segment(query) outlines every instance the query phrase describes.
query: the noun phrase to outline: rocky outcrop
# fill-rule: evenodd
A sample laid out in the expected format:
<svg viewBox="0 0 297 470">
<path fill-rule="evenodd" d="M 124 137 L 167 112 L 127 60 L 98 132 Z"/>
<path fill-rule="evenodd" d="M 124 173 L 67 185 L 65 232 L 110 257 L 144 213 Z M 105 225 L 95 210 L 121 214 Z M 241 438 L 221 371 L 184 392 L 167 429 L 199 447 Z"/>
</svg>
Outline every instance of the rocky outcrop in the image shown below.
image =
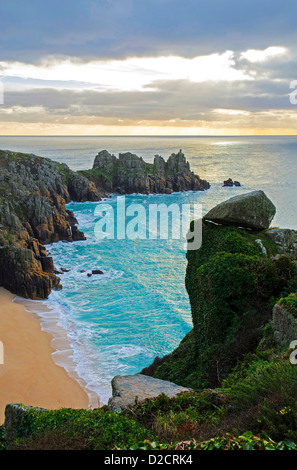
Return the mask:
<svg viewBox="0 0 297 470">
<path fill-rule="evenodd" d="M 29 406 L 25 406 L 21 404 L 17 403 L 11 403 L 6 405 L 5 410 L 5 422 L 4 426 L 5 430 L 5 438 L 8 443 L 12 443 L 15 439 L 20 438 L 25 438 L 29 430 L 26 424 L 26 418 L 29 411 L 33 409 L 35 413 L 39 411 L 44 411 L 46 409 Z"/>
<path fill-rule="evenodd" d="M 246 228 L 258 231 L 268 229 L 273 218 L 276 212 L 276 208 L 263 191 L 253 191 L 251 192 L 233 197 L 219 204 L 209 211 L 203 218 L 204 220 L 213 222 L 219 224 Z"/>
<path fill-rule="evenodd" d="M 289 346 L 291 342 L 297 340 L 297 321 L 296 317 L 286 306 L 279 303 L 274 306 L 273 311 L 273 316 L 272 323 L 274 331 L 274 340 L 278 346 Z"/>
<path fill-rule="evenodd" d="M 270 228 L 267 232 L 267 236 L 278 246 L 278 252 L 281 254 L 285 254 L 289 255 L 292 259 L 297 260 L 297 230 L 289 229 L 274 228 Z"/>
<path fill-rule="evenodd" d="M 174 397 L 178 394 L 184 392 L 188 392 L 191 390 L 183 387 L 182 387 L 168 381 L 166 381 L 140 374 L 135 375 L 119 376 L 114 377 L 112 381 L 112 398 L 109 399 L 108 405 L 112 411 L 117 411 L 122 410 L 141 402 L 148 398 L 155 398 L 160 395 L 164 394 L 170 397 Z"/>
<path fill-rule="evenodd" d="M 72 201 L 100 200 L 104 194 L 100 193 L 92 182 L 69 169 L 67 165 L 54 162 L 49 159 L 40 157 L 30 154 L 25 154 L 6 151 L 0 151 L 0 261 L 1 265 L 0 276 L 0 285 L 13 293 L 26 298 L 37 299 L 47 298 L 52 289 L 61 288 L 60 280 L 54 273 L 54 266 L 52 258 L 48 256 L 44 245 L 62 240 L 70 242 L 85 239 L 84 234 L 77 228 L 77 222 L 72 211 L 66 209 L 66 203 Z"/>
<path fill-rule="evenodd" d="M 231 187 L 236 186 L 238 187 L 242 185 L 237 181 L 234 181 L 230 178 L 226 179 L 228 180 L 223 181 L 223 187 Z"/>
<path fill-rule="evenodd" d="M 247 354 L 255 352 L 266 334 L 268 335 L 273 317 L 274 338 L 278 345 L 289 344 L 291 338 L 296 340 L 297 297 L 294 291 L 297 282 L 296 263 L 294 244 L 296 233 L 287 230 L 267 229 L 275 211 L 275 207 L 262 191 L 256 191 L 240 197 L 232 198 L 214 208 L 202 220 L 202 243 L 199 249 L 187 251 L 187 266 L 185 283 L 191 306 L 193 328 L 172 353 L 157 361 L 147 368 L 146 373 L 156 378 L 172 381 L 177 384 L 195 389 L 220 387 L 234 366 Z M 280 298 L 281 302 L 272 309 L 271 300 Z M 193 230 L 193 221 L 189 229 Z M 284 292 L 289 297 L 283 298 Z M 265 333 L 263 328 L 269 326 Z"/>
<path fill-rule="evenodd" d="M 160 155 L 155 155 L 153 164 L 146 163 L 142 158 L 130 152 L 120 153 L 118 159 L 105 150 L 101 150 L 96 157 L 92 170 L 83 171 L 79 172 L 94 182 L 96 186 L 102 190 L 122 194 L 141 193 L 146 194 L 153 193 L 168 194 L 175 192 L 192 190 L 197 191 L 207 190 L 210 186 L 208 182 L 201 179 L 190 170 L 190 166 L 181 150 L 176 154 L 173 153 L 166 162 Z"/>
</svg>

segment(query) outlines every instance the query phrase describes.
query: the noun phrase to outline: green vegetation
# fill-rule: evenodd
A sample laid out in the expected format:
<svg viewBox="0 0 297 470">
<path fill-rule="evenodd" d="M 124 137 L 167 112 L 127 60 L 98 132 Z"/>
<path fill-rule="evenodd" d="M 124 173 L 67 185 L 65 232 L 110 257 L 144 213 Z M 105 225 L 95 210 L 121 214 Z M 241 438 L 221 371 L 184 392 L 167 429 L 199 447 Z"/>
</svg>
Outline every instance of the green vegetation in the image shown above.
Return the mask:
<svg viewBox="0 0 297 470">
<path fill-rule="evenodd" d="M 48 411 L 35 408 L 28 408 L 23 419 L 16 428 L 17 436 L 16 440 L 8 447 L 11 449 L 41 449 L 55 447 L 61 449 L 73 449 L 77 448 L 82 449 L 110 449 L 111 444 L 117 446 L 131 446 L 137 440 L 148 439 L 152 438 L 152 434 L 133 419 L 129 419 L 116 413 L 111 412 L 106 406 L 102 408 L 94 410 L 85 410 L 67 409 L 63 408 L 59 410 Z"/>
<path fill-rule="evenodd" d="M 94 182 L 96 184 L 100 185 L 100 181 L 105 181 L 112 182 L 115 177 L 116 177 L 117 173 L 117 168 L 116 166 L 111 174 L 106 173 L 102 170 L 98 168 L 86 170 L 80 170 L 76 172 L 90 181 Z"/>
<path fill-rule="evenodd" d="M 145 174 L 148 175 L 155 175 L 157 174 L 157 170 L 155 165 L 150 163 L 145 162 Z"/>
<path fill-rule="evenodd" d="M 277 303 L 281 305 L 287 310 L 295 317 L 293 318 L 297 318 L 297 293 L 292 293 L 287 296 L 283 298 L 279 299 L 279 300 Z"/>
<path fill-rule="evenodd" d="M 111 172 L 106 172 L 99 168 L 95 168 L 86 170 L 79 170 L 77 173 L 87 178 L 88 180 L 93 182 L 99 186 L 103 184 L 103 185 L 107 182 L 113 182 L 117 176 L 118 172 L 118 167 L 119 163 L 115 163 Z M 157 170 L 154 164 L 146 163 L 145 161 L 145 166 L 144 175 L 156 175 Z"/>
<path fill-rule="evenodd" d="M 241 412 L 247 410 L 254 409 L 254 415 L 253 430 L 257 431 L 261 430 L 267 433 L 274 439 L 290 439 L 297 442 L 297 408 L 296 404 L 297 380 L 297 369 L 288 362 L 279 360 L 277 363 L 271 363 L 260 369 L 256 373 L 250 374 L 245 378 L 237 382 L 228 392 L 233 406 L 236 411 Z"/>
<path fill-rule="evenodd" d="M 152 372 L 155 377 L 171 380 L 177 384 L 200 390 L 206 387 L 221 387 L 223 382 L 234 367 L 246 354 L 254 352 L 263 336 L 264 329 L 272 318 L 272 307 L 281 298 L 297 290 L 297 265 L 286 256 L 277 256 L 277 247 L 264 233 L 251 233 L 237 228 L 203 224 L 203 242 L 200 250 L 189 250 L 187 254 L 188 262 L 186 277 L 186 286 L 191 303 L 193 322 L 193 330 L 172 354 L 166 358 Z M 257 239 L 262 241 L 267 253 L 264 255 Z"/>
<path fill-rule="evenodd" d="M 200 392 L 190 392 L 182 393 L 173 398 L 162 395 L 154 399 L 148 399 L 120 412 L 111 412 L 107 406 L 93 410 L 77 410 L 71 409 L 49 410 L 27 407 L 25 413 L 15 424 L 15 438 L 6 443 L 4 429 L 0 427 L 0 449 L 5 450 L 154 450 L 160 449 L 203 450 L 296 450 L 297 434 L 297 408 L 295 399 L 297 388 L 297 369 L 288 364 L 286 355 L 280 356 L 270 363 L 268 354 L 260 353 L 245 356 L 243 363 L 247 369 L 236 367 L 224 384 L 229 386 L 224 389 L 206 389 Z"/>
<path fill-rule="evenodd" d="M 134 450 L 199 450 L 204 450 L 208 451 L 213 450 L 249 450 L 247 451 L 256 450 L 296 450 L 296 444 L 291 441 L 285 441 L 275 442 L 263 433 L 258 436 L 254 436 L 251 432 L 247 432 L 237 436 L 228 433 L 223 437 L 212 438 L 206 441 L 199 442 L 191 441 L 171 445 L 165 444 L 160 444 L 156 442 L 145 441 L 132 448 Z"/>
</svg>

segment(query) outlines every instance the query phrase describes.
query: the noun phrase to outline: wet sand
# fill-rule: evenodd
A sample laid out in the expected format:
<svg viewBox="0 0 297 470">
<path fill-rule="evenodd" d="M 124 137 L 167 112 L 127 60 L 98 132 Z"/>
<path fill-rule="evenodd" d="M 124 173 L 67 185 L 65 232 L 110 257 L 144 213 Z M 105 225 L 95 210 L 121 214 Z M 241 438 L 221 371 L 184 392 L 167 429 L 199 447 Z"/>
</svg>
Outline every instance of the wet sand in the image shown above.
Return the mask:
<svg viewBox="0 0 297 470">
<path fill-rule="evenodd" d="M 9 403 L 21 403 L 25 405 L 36 406 L 48 409 L 58 409 L 63 407 L 74 408 L 91 408 L 90 397 L 82 385 L 68 374 L 65 369 L 54 362 L 52 354 L 55 352 L 52 346 L 52 336 L 47 332 L 42 330 L 38 318 L 32 313 L 28 312 L 22 304 L 13 301 L 15 295 L 0 287 L 0 412 L 0 424 L 3 424 L 5 407 Z M 3 359 L 1 352 L 3 348 Z"/>
</svg>

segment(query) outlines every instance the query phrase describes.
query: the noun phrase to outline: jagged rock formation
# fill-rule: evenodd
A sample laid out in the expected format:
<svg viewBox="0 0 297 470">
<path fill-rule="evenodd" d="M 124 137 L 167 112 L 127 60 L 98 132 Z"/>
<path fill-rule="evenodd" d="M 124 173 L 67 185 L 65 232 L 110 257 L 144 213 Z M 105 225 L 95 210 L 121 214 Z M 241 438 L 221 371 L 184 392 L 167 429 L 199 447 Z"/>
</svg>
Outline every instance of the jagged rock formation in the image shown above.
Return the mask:
<svg viewBox="0 0 297 470">
<path fill-rule="evenodd" d="M 84 234 L 77 228 L 77 222 L 72 211 L 66 209 L 66 203 L 72 201 L 100 200 L 102 195 L 90 181 L 70 170 L 67 165 L 56 163 L 46 158 L 42 158 L 37 156 L 7 151 L 0 151 L 0 261 L 1 265 L 0 274 L 0 285 L 14 293 L 26 298 L 37 299 L 46 299 L 53 288 L 61 288 L 60 280 L 54 273 L 54 266 L 52 258 L 48 256 L 44 245 L 62 240 L 71 242 L 85 239 Z"/>
<path fill-rule="evenodd" d="M 171 398 L 182 392 L 188 392 L 191 390 L 183 387 L 182 387 L 168 381 L 157 379 L 141 374 L 134 374 L 136 375 L 117 376 L 112 379 L 112 396 L 108 403 L 109 408 L 113 411 L 123 410 L 127 408 L 143 401 L 148 398 L 155 398 L 162 394 L 164 394 Z"/>
<path fill-rule="evenodd" d="M 190 166 L 181 150 L 177 154 L 173 154 L 168 158 L 167 163 L 160 155 L 155 155 L 153 164 L 146 163 L 142 158 L 129 152 L 119 154 L 119 159 L 105 150 L 101 150 L 96 157 L 92 170 L 83 171 L 79 172 L 95 183 L 96 187 L 102 190 L 121 194 L 142 193 L 146 194 L 153 193 L 162 193 L 169 194 L 173 192 L 192 190 L 197 191 L 202 191 L 210 187 L 208 182 L 201 179 L 190 170 Z"/>
</svg>

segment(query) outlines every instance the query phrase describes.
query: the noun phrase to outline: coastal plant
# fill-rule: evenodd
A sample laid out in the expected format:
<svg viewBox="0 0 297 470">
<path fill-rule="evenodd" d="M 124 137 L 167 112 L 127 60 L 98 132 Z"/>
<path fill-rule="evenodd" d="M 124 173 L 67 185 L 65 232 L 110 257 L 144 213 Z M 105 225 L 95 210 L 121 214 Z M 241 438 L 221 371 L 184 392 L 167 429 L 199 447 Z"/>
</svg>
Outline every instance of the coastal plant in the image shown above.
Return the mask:
<svg viewBox="0 0 297 470">
<path fill-rule="evenodd" d="M 239 381 L 251 376 L 257 376 L 266 368 L 270 367 L 272 362 L 279 363 L 279 357 L 277 356 L 274 357 L 270 350 L 265 351 L 254 352 L 248 353 L 239 361 L 228 375 L 222 382 L 222 388 L 225 390 L 229 389 L 237 384 Z"/>
<path fill-rule="evenodd" d="M 202 392 L 183 392 L 171 398 L 163 394 L 156 398 L 152 399 L 147 399 L 143 402 L 128 408 L 122 412 L 124 415 L 135 419 L 152 432 L 156 436 L 158 440 L 163 442 L 179 439 L 188 439 L 199 434 L 200 427 L 206 425 L 212 425 L 219 422 L 225 414 L 226 410 L 226 404 L 223 396 L 217 393 L 212 393 L 208 391 Z"/>
<path fill-rule="evenodd" d="M 235 408 L 240 409 L 256 405 L 265 399 L 272 396 L 276 393 L 282 393 L 284 397 L 295 397 L 297 392 L 297 369 L 289 363 L 282 363 L 272 362 L 270 365 L 264 368 L 256 374 L 250 374 L 245 378 L 241 380 L 230 389 L 229 395 Z"/>
<path fill-rule="evenodd" d="M 259 435 L 254 435 L 252 432 L 248 431 L 238 436 L 228 433 L 221 437 L 216 437 L 203 441 L 190 440 L 165 444 L 161 444 L 158 442 L 146 440 L 138 443 L 130 447 L 129 450 L 165 450 L 191 451 L 195 450 L 206 451 L 251 451 L 264 450 L 286 451 L 297 450 L 297 447 L 295 443 L 289 440 L 275 441 L 264 433 L 260 433 Z M 121 450 L 128 450 L 127 448 L 122 448 Z"/>
<path fill-rule="evenodd" d="M 41 410 L 33 408 L 26 411 L 25 417 L 22 421 L 22 428 L 18 428 L 18 437 L 14 443 L 10 444 L 10 448 L 16 449 L 27 448 L 33 449 L 46 442 L 48 448 L 56 449 L 65 448 L 73 446 L 77 448 L 99 450 L 110 449 L 114 446 L 118 446 L 131 445 L 137 441 L 143 439 L 152 439 L 153 435 L 139 423 L 135 420 L 110 411 L 107 407 L 101 407 L 103 408 L 92 410 L 62 408 L 58 410 Z M 60 436 L 58 440 L 56 436 Z"/>
<path fill-rule="evenodd" d="M 254 417 L 251 421 L 251 429 L 264 431 L 272 438 L 277 440 L 282 439 L 291 439 L 297 442 L 297 409 L 296 405 L 297 383 L 297 369 L 289 363 L 279 362 L 281 363 L 273 362 L 261 369 L 257 369 L 256 373 L 251 373 L 246 377 L 240 380 L 230 388 L 227 392 L 230 402 L 231 412 L 239 413 L 241 411 L 253 410 Z"/>
<path fill-rule="evenodd" d="M 290 439 L 295 442 L 297 442 L 297 412 L 296 403 L 291 396 L 284 397 L 284 393 L 280 392 L 275 394 L 275 396 L 265 399 L 259 407 L 257 415 L 257 422 L 260 428 L 265 430 L 273 439 Z"/>
<path fill-rule="evenodd" d="M 228 434 L 222 437 L 213 438 L 205 442 L 199 443 L 193 448 L 203 450 L 244 450 L 248 451 L 253 450 L 296 450 L 296 444 L 290 440 L 282 441 L 277 442 L 273 440 L 264 433 L 262 433 L 259 435 L 254 435 L 252 432 L 248 431 L 237 437 L 230 434 Z"/>
</svg>

